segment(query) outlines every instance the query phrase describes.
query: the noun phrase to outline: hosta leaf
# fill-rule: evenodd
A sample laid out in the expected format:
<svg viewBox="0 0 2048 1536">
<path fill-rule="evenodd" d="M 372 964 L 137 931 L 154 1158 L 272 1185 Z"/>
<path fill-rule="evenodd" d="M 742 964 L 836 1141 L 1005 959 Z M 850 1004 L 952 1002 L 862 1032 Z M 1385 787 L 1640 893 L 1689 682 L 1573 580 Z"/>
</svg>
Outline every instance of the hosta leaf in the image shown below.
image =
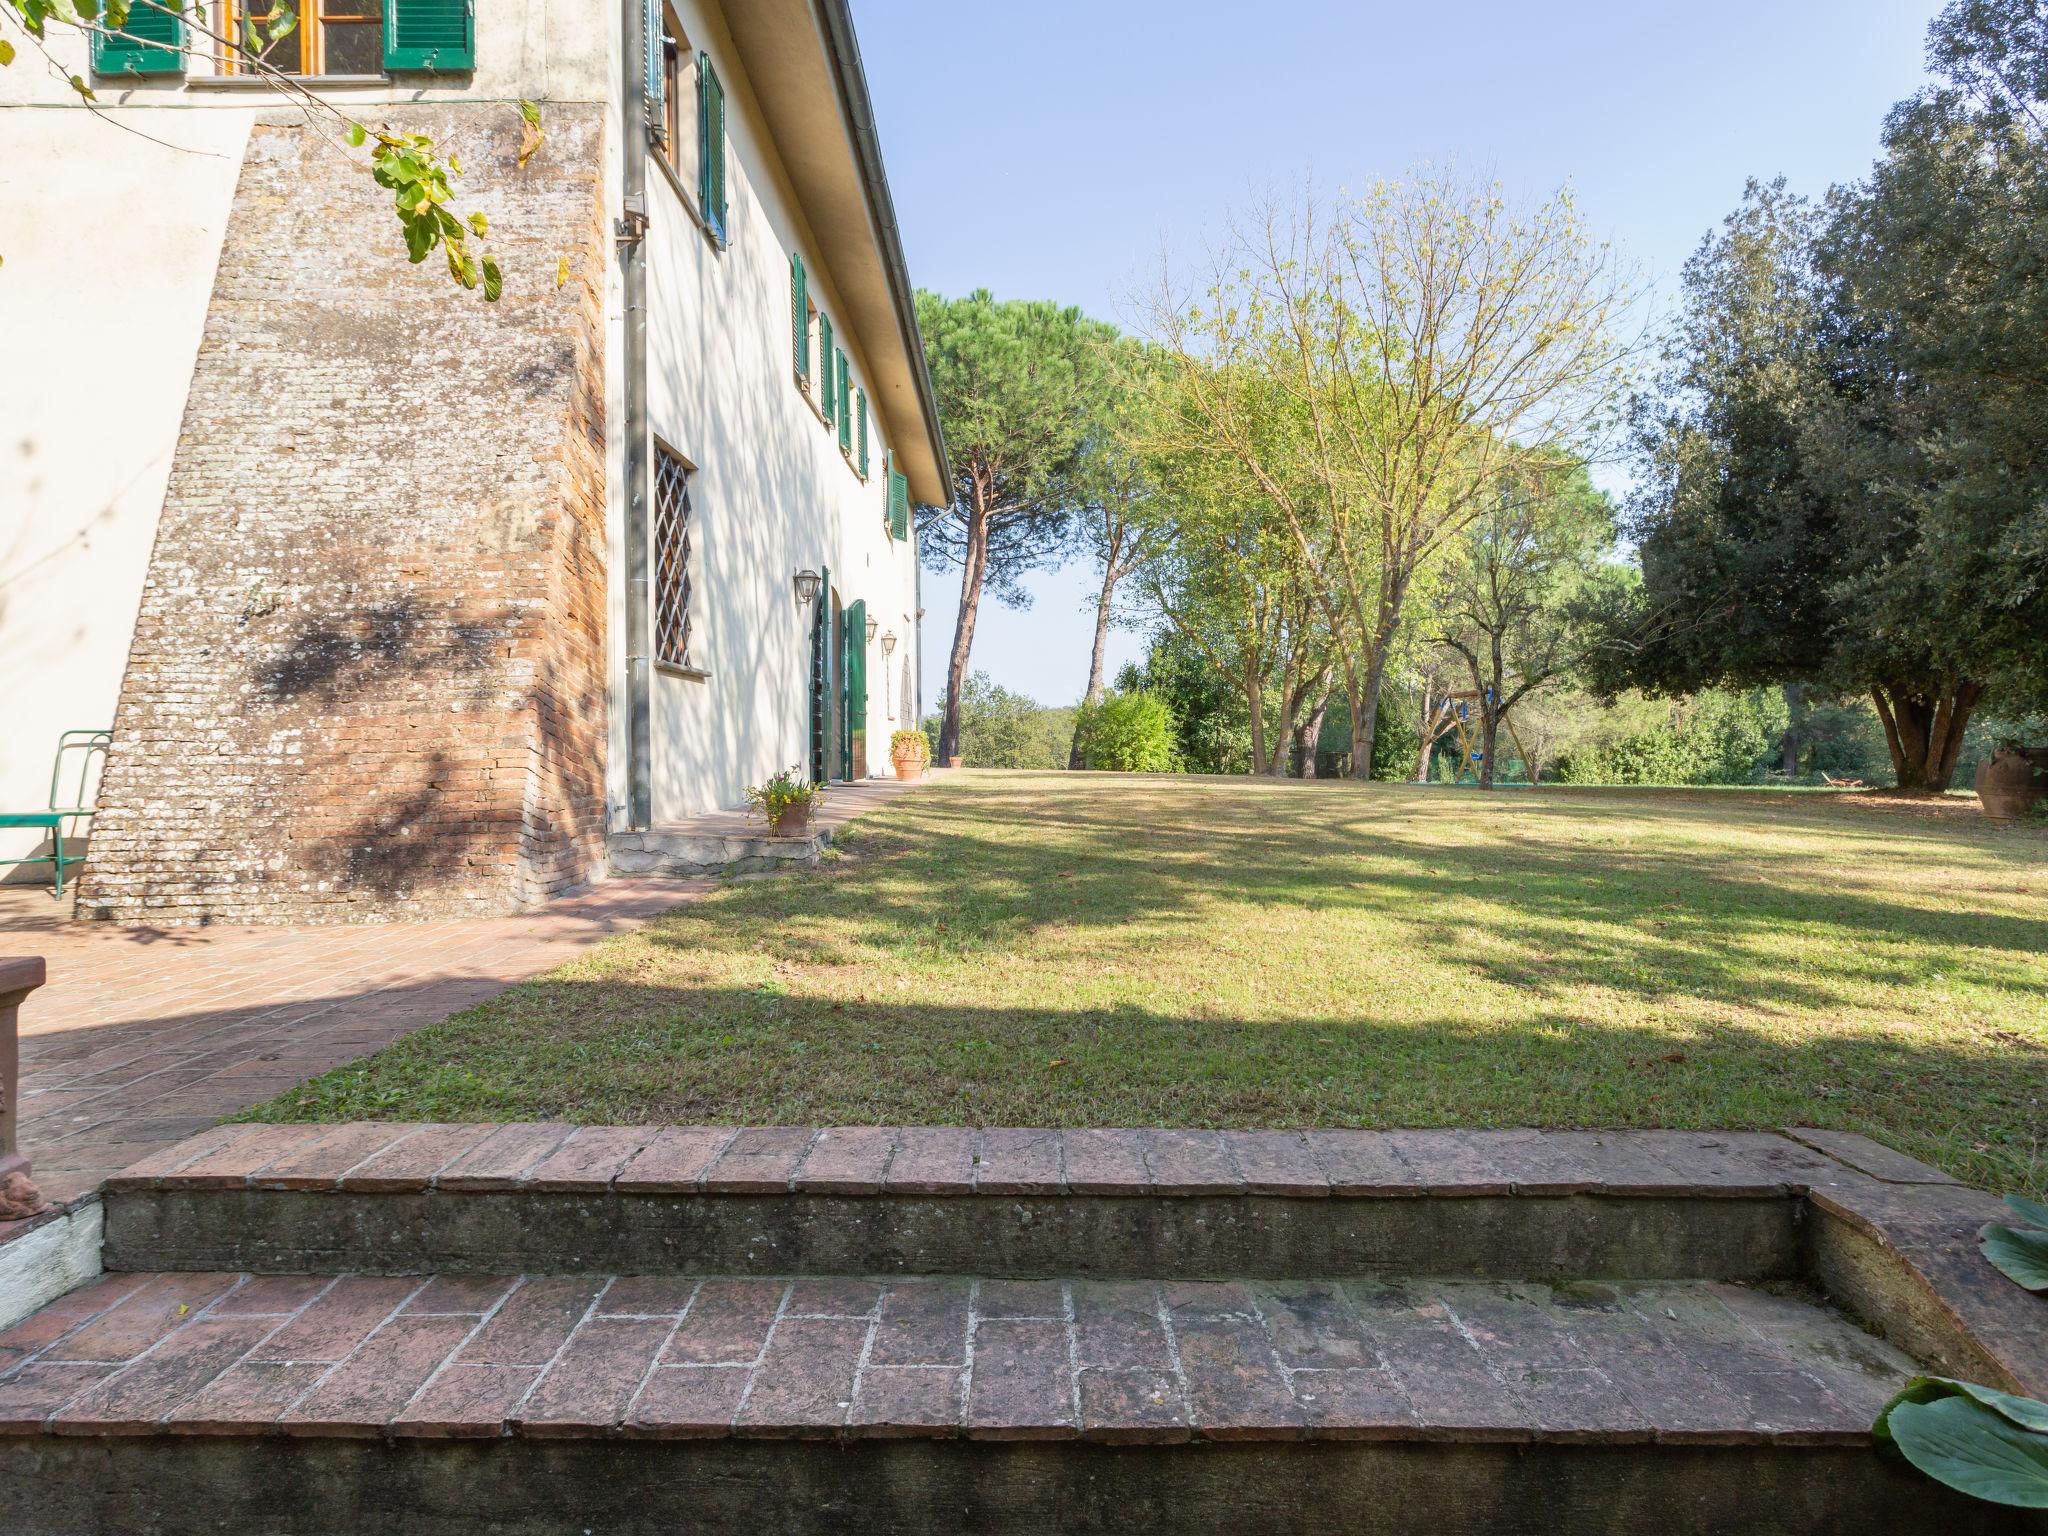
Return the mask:
<svg viewBox="0 0 2048 1536">
<path fill-rule="evenodd" d="M 2035 1226 L 2048 1229 L 2048 1206 L 2016 1194 L 2009 1194 L 2004 1197 L 2006 1205 L 2025 1221 Z"/>
<path fill-rule="evenodd" d="M 2048 1231 L 2019 1229 L 1993 1224 L 1985 1227 L 1980 1239 L 1981 1250 L 1988 1261 L 2022 1287 L 2035 1292 L 2048 1291 Z"/>
<path fill-rule="evenodd" d="M 1889 1437 L 1888 1420 L 1890 1413 L 1902 1404 L 1932 1402 L 1949 1396 L 1966 1396 L 2009 1419 L 2021 1427 L 2048 1434 L 2048 1404 L 1996 1390 L 1982 1385 L 1949 1378 L 1923 1376 L 1914 1378 L 1891 1399 L 1873 1426 L 1873 1433 L 1880 1441 Z"/>
<path fill-rule="evenodd" d="M 1929 1402 L 1903 1402 L 1887 1410 L 1891 1438 L 1909 1462 L 1935 1480 L 1977 1498 L 2001 1504 L 2030 1508 L 2048 1508 L 2048 1434 L 2023 1428 L 1969 1396 L 1951 1395 Z"/>
</svg>

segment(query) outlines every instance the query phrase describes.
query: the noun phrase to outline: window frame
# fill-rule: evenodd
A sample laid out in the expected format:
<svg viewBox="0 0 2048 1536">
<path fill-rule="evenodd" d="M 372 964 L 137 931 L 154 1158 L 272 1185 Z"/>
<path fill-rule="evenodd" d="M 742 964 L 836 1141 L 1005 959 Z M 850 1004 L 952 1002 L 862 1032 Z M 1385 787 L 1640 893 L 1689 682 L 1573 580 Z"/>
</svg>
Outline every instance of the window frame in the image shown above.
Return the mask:
<svg viewBox="0 0 2048 1536">
<path fill-rule="evenodd" d="M 698 679 L 708 677 L 708 672 L 691 653 L 696 526 L 691 484 L 699 472 L 693 463 L 658 438 L 653 441 L 654 515 L 650 527 L 652 579 L 652 646 L 655 664 L 662 671 Z"/>
<path fill-rule="evenodd" d="M 298 44 L 298 66 L 291 69 L 270 59 L 265 62 L 300 80 L 390 78 L 384 64 L 386 12 L 394 0 L 376 0 L 376 13 L 371 16 L 325 16 L 322 0 L 303 0 L 295 6 L 299 20 L 290 40 Z M 253 9 L 250 0 L 216 0 L 210 9 L 218 30 L 228 43 L 214 46 L 214 68 L 223 76 L 245 78 L 259 75 L 240 43 L 244 21 Z M 326 70 L 327 28 L 334 27 L 368 27 L 376 39 L 377 64 L 373 70 L 337 73 Z M 261 13 L 266 19 L 276 8 L 273 0 Z"/>
<path fill-rule="evenodd" d="M 682 171 L 683 107 L 686 91 L 694 88 L 693 50 L 672 5 L 662 6 L 662 71 L 664 94 L 662 117 L 658 132 L 660 155 L 673 170 Z"/>
</svg>

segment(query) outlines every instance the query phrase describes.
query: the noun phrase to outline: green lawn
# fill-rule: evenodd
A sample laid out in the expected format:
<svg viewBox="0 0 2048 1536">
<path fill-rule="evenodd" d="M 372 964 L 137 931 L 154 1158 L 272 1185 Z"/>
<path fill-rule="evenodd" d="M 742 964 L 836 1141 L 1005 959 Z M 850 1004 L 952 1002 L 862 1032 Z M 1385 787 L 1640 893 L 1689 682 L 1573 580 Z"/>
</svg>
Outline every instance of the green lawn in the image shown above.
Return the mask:
<svg viewBox="0 0 2048 1536">
<path fill-rule="evenodd" d="M 1988 1187 L 2048 1190 L 2048 828 L 1991 829 L 1964 800 L 1920 805 L 1862 797 L 1634 790 L 1478 791 L 1213 779 L 995 773 L 958 775 L 857 824 L 825 871 L 745 881 L 267 1105 L 257 1116 L 649 1122 L 1731 1127 L 1810 1123 L 1867 1132 Z"/>
</svg>

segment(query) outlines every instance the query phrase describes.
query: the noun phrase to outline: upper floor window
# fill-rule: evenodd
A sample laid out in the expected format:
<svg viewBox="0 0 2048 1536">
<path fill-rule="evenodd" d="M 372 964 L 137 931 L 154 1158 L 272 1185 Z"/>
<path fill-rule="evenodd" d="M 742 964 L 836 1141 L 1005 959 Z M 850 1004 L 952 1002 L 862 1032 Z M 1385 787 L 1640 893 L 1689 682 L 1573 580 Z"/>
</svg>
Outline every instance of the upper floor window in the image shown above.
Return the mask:
<svg viewBox="0 0 2048 1536">
<path fill-rule="evenodd" d="M 206 23 L 187 30 L 186 17 L 171 5 L 134 6 L 120 35 L 96 34 L 93 43 L 93 70 L 98 75 L 185 75 L 191 62 L 229 76 L 257 76 L 259 66 L 308 79 L 376 76 L 389 73 L 464 74 L 475 68 L 474 0 L 287 0 L 207 0 L 207 9 L 189 12 Z M 209 30 L 227 41 L 217 45 L 199 40 Z"/>
<path fill-rule="evenodd" d="M 310 76 L 357 76 L 381 74 L 386 68 L 382 0 L 304 0 L 292 8 L 296 21 L 285 21 L 271 0 L 220 0 L 221 34 L 235 40 L 222 63 L 226 73 L 253 72 L 252 58 L 288 74 Z"/>
</svg>

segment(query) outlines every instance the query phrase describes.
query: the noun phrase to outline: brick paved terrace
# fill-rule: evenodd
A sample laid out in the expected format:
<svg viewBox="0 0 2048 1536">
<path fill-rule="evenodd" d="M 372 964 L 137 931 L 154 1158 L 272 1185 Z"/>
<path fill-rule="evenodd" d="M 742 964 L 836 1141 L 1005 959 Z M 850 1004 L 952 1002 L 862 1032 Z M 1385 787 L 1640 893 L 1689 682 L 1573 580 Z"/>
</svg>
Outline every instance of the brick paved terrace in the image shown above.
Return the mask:
<svg viewBox="0 0 2048 1536">
<path fill-rule="evenodd" d="M 23 1149 L 46 1196 L 61 1203 L 91 1188 L 107 1175 L 302 1080 L 374 1050 L 531 976 L 553 969 L 603 937 L 621 933 L 709 887 L 710 882 L 620 880 L 531 913 L 501 918 L 373 925 L 154 927 L 75 922 L 45 888 L 0 886 L 0 951 L 44 955 L 50 978 L 21 1008 Z"/>
</svg>

